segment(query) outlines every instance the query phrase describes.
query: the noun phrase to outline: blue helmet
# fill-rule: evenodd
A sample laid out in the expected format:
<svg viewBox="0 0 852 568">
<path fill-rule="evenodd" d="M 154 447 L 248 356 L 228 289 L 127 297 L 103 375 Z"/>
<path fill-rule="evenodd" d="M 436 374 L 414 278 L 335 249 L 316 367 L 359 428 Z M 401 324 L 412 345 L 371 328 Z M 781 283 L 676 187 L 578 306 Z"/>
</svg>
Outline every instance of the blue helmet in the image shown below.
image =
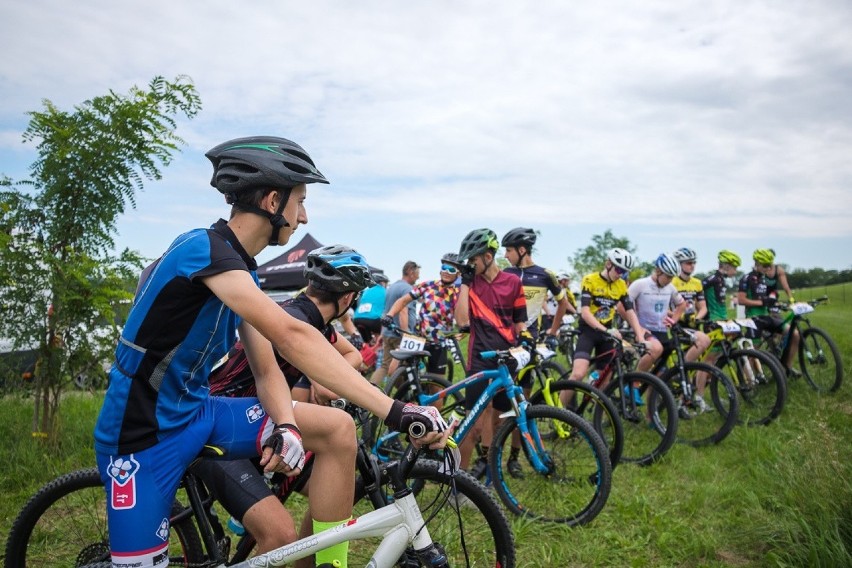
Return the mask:
<svg viewBox="0 0 852 568">
<path fill-rule="evenodd" d="M 330 245 L 313 250 L 308 254 L 304 273 L 308 281 L 320 289 L 335 292 L 358 292 L 375 284 L 368 264 L 363 256 L 352 248 L 341 245 Z"/>
</svg>

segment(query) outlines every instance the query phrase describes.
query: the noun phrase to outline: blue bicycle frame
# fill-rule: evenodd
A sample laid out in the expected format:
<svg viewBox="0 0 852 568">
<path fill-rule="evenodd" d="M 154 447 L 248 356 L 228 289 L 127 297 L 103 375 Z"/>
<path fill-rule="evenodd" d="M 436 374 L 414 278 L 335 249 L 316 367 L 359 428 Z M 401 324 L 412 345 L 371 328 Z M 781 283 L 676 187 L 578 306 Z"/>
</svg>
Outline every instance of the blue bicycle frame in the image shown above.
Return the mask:
<svg viewBox="0 0 852 568">
<path fill-rule="evenodd" d="M 550 458 L 543 446 L 535 422 L 529 423 L 526 418 L 526 409 L 529 405 L 520 386 L 516 385 L 510 374 L 506 365 L 501 359 L 507 356 L 506 351 L 488 351 L 478 354 L 483 360 L 498 359 L 499 365 L 497 369 L 480 371 L 438 392 L 430 394 L 420 393 L 418 400 L 420 405 L 430 405 L 479 382 L 491 379 L 490 383 L 455 431 L 453 437 L 458 443 L 463 440 L 484 410 L 500 390 L 504 389 L 514 409 L 500 416 L 515 418 L 522 442 L 526 447 L 530 464 L 540 473 L 548 473 L 552 466 Z M 377 441 L 376 447 L 399 434 L 398 432 L 388 432 Z"/>
</svg>

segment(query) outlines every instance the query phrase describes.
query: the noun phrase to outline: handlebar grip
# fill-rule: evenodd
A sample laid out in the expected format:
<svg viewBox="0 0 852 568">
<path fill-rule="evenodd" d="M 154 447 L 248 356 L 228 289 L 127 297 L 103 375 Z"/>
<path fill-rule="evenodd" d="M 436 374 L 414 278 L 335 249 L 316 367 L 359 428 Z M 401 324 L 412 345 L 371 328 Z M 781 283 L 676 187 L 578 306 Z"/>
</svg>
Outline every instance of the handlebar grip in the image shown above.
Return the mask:
<svg viewBox="0 0 852 568">
<path fill-rule="evenodd" d="M 478 354 L 479 358 L 483 360 L 487 360 L 496 358 L 497 354 L 497 351 L 483 351 Z"/>
<path fill-rule="evenodd" d="M 413 439 L 417 439 L 421 438 L 426 435 L 427 429 L 425 425 L 419 422 L 414 422 L 409 425 L 408 432 L 409 436 Z"/>
<path fill-rule="evenodd" d="M 339 399 L 334 399 L 330 401 L 330 406 L 334 408 L 341 409 L 345 409 L 347 405 L 348 401 L 344 398 L 337 398 Z"/>
</svg>

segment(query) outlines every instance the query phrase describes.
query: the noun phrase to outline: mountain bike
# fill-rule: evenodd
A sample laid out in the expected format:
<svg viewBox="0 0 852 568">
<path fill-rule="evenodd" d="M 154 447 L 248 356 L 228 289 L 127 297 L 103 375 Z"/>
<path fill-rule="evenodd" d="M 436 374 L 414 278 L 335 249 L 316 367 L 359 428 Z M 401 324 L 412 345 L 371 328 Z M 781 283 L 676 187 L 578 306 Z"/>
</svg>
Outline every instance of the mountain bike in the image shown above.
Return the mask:
<svg viewBox="0 0 852 568">
<path fill-rule="evenodd" d="M 624 444 L 624 429 L 618 411 L 612 401 L 601 391 L 591 384 L 569 379 L 572 376 L 553 360 L 556 354 L 541 343 L 531 352 L 531 362 L 518 372 L 518 382 L 523 385 L 531 385 L 530 403 L 534 405 L 541 404 L 563 408 L 560 392 L 572 392 L 571 403 L 566 409 L 589 421 L 608 447 L 611 466 L 614 470 L 620 460 Z"/>
<path fill-rule="evenodd" d="M 785 331 L 781 336 L 765 332 L 758 343 L 758 347 L 771 353 L 778 359 L 779 363 L 788 357 L 790 348 L 790 338 L 795 331 L 799 331 L 800 335 L 798 358 L 802 373 L 810 386 L 815 390 L 822 393 L 836 392 L 843 383 L 843 365 L 839 350 L 835 342 L 824 330 L 811 325 L 808 314 L 813 312 L 816 306 L 828 302 L 828 297 L 824 296 L 807 302 L 798 302 L 790 305 L 781 303 L 775 304 L 786 313 L 784 317 Z"/>
<path fill-rule="evenodd" d="M 752 426 L 768 424 L 782 412 L 787 396 L 787 387 L 785 373 L 777 360 L 766 352 L 753 349 L 753 345 L 748 333 L 749 329 L 734 321 L 703 322 L 703 330 L 711 340 L 711 344 L 703 357 L 703 362 L 711 362 L 733 380 L 739 396 L 739 422 Z"/>
<path fill-rule="evenodd" d="M 558 343 L 557 351 L 564 357 L 568 367 L 573 365 L 576 343 L 579 331 L 575 324 L 575 320 L 574 316 L 565 316 L 568 322 L 559 327 L 559 333 L 557 337 Z"/>
<path fill-rule="evenodd" d="M 462 441 L 499 391 L 504 389 L 512 405 L 511 410 L 500 415 L 505 419 L 495 434 L 489 453 L 488 473 L 495 489 L 506 507 L 515 514 L 546 521 L 564 523 L 570 526 L 588 523 L 596 517 L 606 503 L 610 491 L 612 472 L 606 445 L 587 421 L 564 409 L 541 405 L 532 406 L 524 397 L 523 389 L 513 381 L 508 367 L 522 366 L 529 362 L 529 353 L 521 347 L 510 350 L 481 352 L 479 358 L 496 361 L 497 369 L 481 371 L 431 393 L 432 388 L 445 383 L 441 378 L 420 377 L 418 360 L 429 355 L 426 351 L 413 352 L 395 351 L 391 355 L 402 359 L 408 370 L 405 379 L 393 388 L 390 396 L 402 401 L 425 405 L 440 405 L 442 414 L 460 421 L 454 436 L 457 441 Z M 519 433 L 522 452 L 531 471 L 521 479 L 509 475 L 505 467 L 515 431 Z M 398 433 L 378 428 L 375 433 L 373 449 L 385 459 L 395 458 L 399 450 Z M 463 390 L 476 383 L 491 380 L 469 412 L 465 415 Z"/>
<path fill-rule="evenodd" d="M 739 403 L 736 389 L 731 379 L 715 366 L 704 363 L 686 361 L 683 345 L 692 343 L 692 331 L 675 324 L 669 330 L 670 344 L 651 369 L 651 374 L 658 374 L 671 391 L 678 404 L 679 425 L 678 430 L 678 441 L 695 447 L 719 443 L 730 434 L 738 420 Z M 711 404 L 706 401 L 709 391 Z"/>
<path fill-rule="evenodd" d="M 676 402 L 670 391 L 661 379 L 651 374 L 630 370 L 639 356 L 646 351 L 643 343 L 631 343 L 625 339 L 607 335 L 611 348 L 596 354 L 590 361 L 590 367 L 598 372 L 599 377 L 593 385 L 611 401 L 622 426 L 623 445 L 619 461 L 641 465 L 651 465 L 663 457 L 674 445 L 679 427 Z M 561 380 L 551 385 L 551 390 L 555 393 L 565 390 L 571 393 L 576 389 L 571 381 Z M 632 333 L 622 329 L 623 338 L 632 338 Z M 569 405 L 575 404 L 573 398 L 569 393 Z"/>
<path fill-rule="evenodd" d="M 515 566 L 514 536 L 498 502 L 482 485 L 463 471 L 451 472 L 445 465 L 429 460 L 416 460 L 417 450 L 408 445 L 402 462 L 379 464 L 363 443 L 359 443 L 357 458 L 358 479 L 356 483 L 354 520 L 249 560 L 255 543 L 248 532 L 232 544 L 232 534 L 223 527 L 215 499 L 191 466 L 185 474 L 171 514 L 170 565 L 201 568 L 227 565 L 248 566 L 279 566 L 346 540 L 350 540 L 349 562 L 353 565 L 388 566 Z M 104 488 L 96 467 L 67 474 L 47 484 L 30 499 L 13 524 L 6 546 L 5 567 L 46 566 L 109 566 L 110 557 Z M 309 455 L 303 471 L 292 479 L 277 473 L 271 480 L 273 492 L 284 502 L 307 484 L 313 465 L 314 457 Z M 360 421 L 366 420 L 366 412 L 348 404 L 346 409 Z M 415 481 L 421 486 L 416 496 L 409 488 Z M 215 449 L 207 448 L 202 456 L 218 455 Z"/>
</svg>

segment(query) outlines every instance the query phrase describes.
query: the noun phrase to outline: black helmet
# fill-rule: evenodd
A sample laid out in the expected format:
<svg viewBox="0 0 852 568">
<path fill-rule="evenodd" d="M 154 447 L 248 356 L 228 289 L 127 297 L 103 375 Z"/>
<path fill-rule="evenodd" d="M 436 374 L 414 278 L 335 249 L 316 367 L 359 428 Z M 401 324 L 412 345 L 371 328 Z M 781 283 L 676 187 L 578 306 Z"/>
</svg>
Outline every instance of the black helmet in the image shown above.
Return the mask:
<svg viewBox="0 0 852 568">
<path fill-rule="evenodd" d="M 389 279 L 385 274 L 380 272 L 377 272 L 372 274 L 373 279 L 376 284 L 389 283 Z"/>
<path fill-rule="evenodd" d="M 443 255 L 441 259 L 441 264 L 448 264 L 454 266 L 461 266 L 458 258 L 458 254 L 450 252 Z"/>
<path fill-rule="evenodd" d="M 536 243 L 537 236 L 534 230 L 530 228 L 519 227 L 511 230 L 505 234 L 501 242 L 501 246 L 506 247 L 512 247 L 523 246 L 530 248 Z"/>
<path fill-rule="evenodd" d="M 310 282 L 320 289 L 335 292 L 358 292 L 375 284 L 369 266 L 363 256 L 353 249 L 342 245 L 329 245 L 314 250 L 308 253 L 304 274 Z"/>
<path fill-rule="evenodd" d="M 319 183 L 328 183 L 325 177 L 319 172 L 311 158 L 301 146 L 284 138 L 268 136 L 255 136 L 235 139 L 222 143 L 208 151 L 205 155 L 213 164 L 214 171 L 210 184 L 226 195 L 264 187 L 280 189 L 288 189 L 300 184 Z"/>
<path fill-rule="evenodd" d="M 489 251 L 494 252 L 499 248 L 499 243 L 495 232 L 486 228 L 472 230 L 463 240 L 458 255 L 458 263 L 465 263 L 472 257 Z"/>
</svg>

